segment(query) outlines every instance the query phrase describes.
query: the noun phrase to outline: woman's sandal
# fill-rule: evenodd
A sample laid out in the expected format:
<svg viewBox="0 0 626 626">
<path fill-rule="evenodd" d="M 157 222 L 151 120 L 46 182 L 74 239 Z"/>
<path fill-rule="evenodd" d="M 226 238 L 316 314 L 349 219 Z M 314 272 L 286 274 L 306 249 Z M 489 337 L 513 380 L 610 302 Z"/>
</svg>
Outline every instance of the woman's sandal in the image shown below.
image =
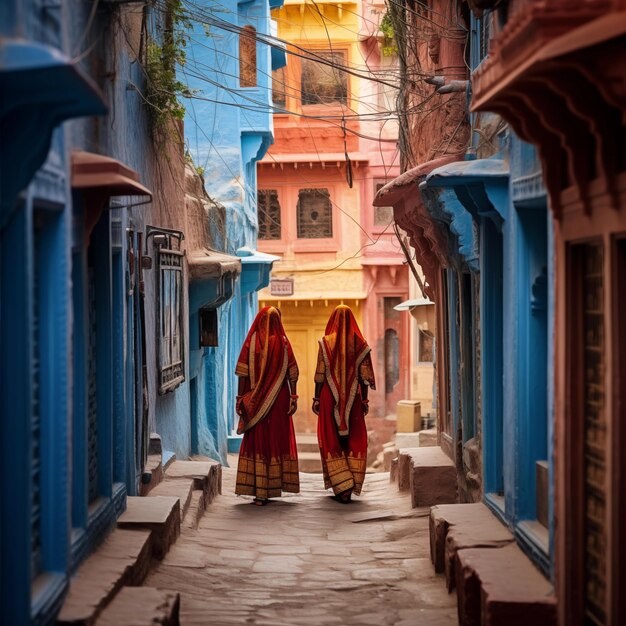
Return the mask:
<svg viewBox="0 0 626 626">
<path fill-rule="evenodd" d="M 335 499 L 339 502 L 343 504 L 347 504 L 351 502 L 351 492 L 343 492 L 340 494 L 335 495 Z"/>
<path fill-rule="evenodd" d="M 269 501 L 268 499 L 256 498 L 253 500 L 253 504 L 257 506 L 263 506 L 267 505 Z"/>
</svg>

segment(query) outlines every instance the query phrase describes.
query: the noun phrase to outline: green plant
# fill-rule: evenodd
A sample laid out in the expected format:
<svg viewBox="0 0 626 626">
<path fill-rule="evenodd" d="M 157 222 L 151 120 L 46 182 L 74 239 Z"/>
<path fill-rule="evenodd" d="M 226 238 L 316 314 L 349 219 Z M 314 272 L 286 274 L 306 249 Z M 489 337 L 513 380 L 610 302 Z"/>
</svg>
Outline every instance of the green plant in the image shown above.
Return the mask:
<svg viewBox="0 0 626 626">
<path fill-rule="evenodd" d="M 188 98 L 194 96 L 194 91 L 177 78 L 177 66 L 184 67 L 186 60 L 186 50 L 191 22 L 184 12 L 181 0 L 166 0 L 164 11 L 164 27 L 161 39 L 157 40 L 153 35 L 148 35 L 146 43 L 144 67 L 146 79 L 146 88 L 145 99 L 148 105 L 153 130 L 156 134 L 166 132 L 171 121 L 182 120 L 186 110 L 178 98 L 183 97 Z"/>
<path fill-rule="evenodd" d="M 398 50 L 392 18 L 388 10 L 381 20 L 379 29 L 384 34 L 384 39 L 382 49 L 383 56 L 392 56 L 397 54 Z"/>
</svg>

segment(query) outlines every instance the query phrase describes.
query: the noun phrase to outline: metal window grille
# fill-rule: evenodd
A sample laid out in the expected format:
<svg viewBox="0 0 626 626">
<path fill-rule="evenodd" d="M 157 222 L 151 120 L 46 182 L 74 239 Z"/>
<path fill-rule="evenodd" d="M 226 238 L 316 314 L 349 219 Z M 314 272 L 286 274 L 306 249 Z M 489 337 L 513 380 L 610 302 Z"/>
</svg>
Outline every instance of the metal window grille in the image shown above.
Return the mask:
<svg viewBox="0 0 626 626">
<path fill-rule="evenodd" d="M 281 209 L 278 197 L 278 193 L 276 189 L 260 189 L 258 192 L 258 223 L 259 227 L 258 238 L 262 240 L 281 240 Z"/>
<path fill-rule="evenodd" d="M 183 232 L 147 226 L 147 237 L 154 236 L 158 262 L 157 285 L 157 316 L 159 325 L 157 353 L 158 357 L 158 390 L 161 395 L 172 391 L 184 381 L 184 341 L 183 308 L 183 254 L 179 247 L 183 236 Z"/>
<path fill-rule="evenodd" d="M 605 354 L 604 325 L 603 245 L 599 243 L 580 246 L 582 254 L 583 308 L 582 322 L 584 395 L 584 462 L 585 516 L 584 520 L 585 536 L 584 546 L 585 562 L 585 612 L 586 624 L 607 625 L 605 608 L 606 604 L 607 533 L 606 522 L 606 470 L 607 426 L 605 400 L 604 373 Z"/>
<path fill-rule="evenodd" d="M 339 103 L 346 104 L 348 89 L 347 74 L 335 65 L 346 67 L 346 52 L 340 51 L 319 51 L 315 50 L 315 57 L 301 60 L 301 81 L 302 105 Z M 320 62 L 320 56 L 330 64 Z"/>
<path fill-rule="evenodd" d="M 482 17 L 478 21 L 478 38 L 479 60 L 480 61 L 487 57 L 489 50 L 489 46 L 491 31 L 491 16 L 490 12 L 485 12 Z"/>
<path fill-rule="evenodd" d="M 332 205 L 328 189 L 324 188 L 313 188 L 309 189 L 299 189 L 297 208 L 297 234 L 298 238 L 330 238 L 333 236 L 332 217 Z"/>
</svg>

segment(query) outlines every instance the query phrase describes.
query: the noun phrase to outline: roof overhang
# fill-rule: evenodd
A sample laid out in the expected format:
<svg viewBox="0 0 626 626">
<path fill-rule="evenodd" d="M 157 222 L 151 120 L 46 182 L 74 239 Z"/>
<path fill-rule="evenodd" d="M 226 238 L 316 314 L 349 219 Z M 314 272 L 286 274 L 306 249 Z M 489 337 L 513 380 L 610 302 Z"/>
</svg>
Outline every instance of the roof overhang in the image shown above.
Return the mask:
<svg viewBox="0 0 626 626">
<path fill-rule="evenodd" d="M 188 263 L 190 275 L 189 290 L 189 311 L 191 317 L 195 316 L 198 310 L 204 308 L 216 308 L 232 297 L 236 279 L 241 271 L 241 263 L 237 257 L 206 248 L 201 248 L 188 253 Z M 197 325 L 193 324 L 189 327 L 195 330 Z"/>
<path fill-rule="evenodd" d="M 339 168 L 346 164 L 346 155 L 342 153 L 281 153 L 279 154 L 266 154 L 259 164 L 266 167 L 279 168 L 283 169 L 287 165 L 291 165 L 296 169 L 301 166 L 306 165 L 310 167 L 314 165 L 319 165 L 323 168 L 330 167 L 335 167 Z M 349 160 L 357 167 L 369 162 L 369 156 L 364 153 L 348 153 Z"/>
<path fill-rule="evenodd" d="M 270 274 L 274 262 L 281 259 L 280 257 L 254 250 L 246 246 L 238 249 L 236 253 L 240 260 L 242 267 L 241 284 L 241 288 L 244 293 L 250 293 L 269 286 Z"/>
<path fill-rule="evenodd" d="M 393 206 L 412 193 L 417 194 L 420 183 L 432 170 L 462 158 L 460 155 L 450 155 L 426 162 L 405 172 L 394 179 L 381 188 L 377 193 L 373 201 L 373 205 L 377 207 Z"/>
<path fill-rule="evenodd" d="M 405 172 L 388 183 L 378 191 L 373 201 L 373 206 L 393 206 L 395 222 L 408 234 L 411 244 L 415 250 L 417 259 L 426 279 L 425 289 L 428 296 L 434 299 L 434 288 L 437 278 L 437 273 L 440 267 L 446 267 L 448 263 L 447 256 L 448 247 L 446 234 L 441 225 L 434 220 L 424 204 L 419 185 L 432 170 L 452 162 L 462 160 L 462 154 L 453 154 L 438 158 L 424 163 Z M 413 260 L 413 256 L 403 249 L 408 265 L 417 273 Z"/>
<path fill-rule="evenodd" d="M 241 261 L 239 257 L 234 256 L 206 248 L 192 251 L 188 256 L 188 263 L 191 281 L 195 281 L 212 280 L 217 279 L 228 273 L 237 274 L 241 273 Z"/>
<path fill-rule="evenodd" d="M 71 168 L 72 176 L 71 185 L 73 189 L 100 191 L 105 197 L 120 196 L 146 196 L 151 200 L 152 192 L 141 183 L 139 173 L 117 160 L 110 157 L 83 151 L 73 151 L 71 157 Z"/>
<path fill-rule="evenodd" d="M 428 187 L 435 188 L 450 188 L 454 190 L 458 199 L 473 217 L 488 217 L 500 228 L 508 213 L 509 179 L 509 163 L 501 159 L 490 158 L 488 159 L 477 159 L 453 162 L 433 170 L 426 176 L 423 184 Z"/>
<path fill-rule="evenodd" d="M 611 12 L 592 20 L 557 37 L 540 48 L 533 54 L 529 55 L 504 76 L 490 89 L 483 90 L 478 97 L 474 96 L 471 103 L 471 110 L 490 110 L 489 104 L 498 94 L 516 83 L 521 78 L 531 73 L 537 68 L 548 62 L 560 59 L 573 53 L 578 53 L 585 50 L 624 36 L 626 32 L 626 11 Z"/>
<path fill-rule="evenodd" d="M 59 51 L 49 46 L 28 40 L 13 38 L 1 38 L 0 43 L 0 91 L 3 95 L 0 99 L 0 119 L 6 129 L 10 128 L 0 142 L 0 185 L 2 189 L 0 196 L 0 212 L 12 206 L 18 193 L 28 185 L 35 173 L 44 162 L 49 152 L 52 131 L 64 121 L 76 117 L 105 114 L 107 110 L 100 90 L 79 67 Z"/>
</svg>

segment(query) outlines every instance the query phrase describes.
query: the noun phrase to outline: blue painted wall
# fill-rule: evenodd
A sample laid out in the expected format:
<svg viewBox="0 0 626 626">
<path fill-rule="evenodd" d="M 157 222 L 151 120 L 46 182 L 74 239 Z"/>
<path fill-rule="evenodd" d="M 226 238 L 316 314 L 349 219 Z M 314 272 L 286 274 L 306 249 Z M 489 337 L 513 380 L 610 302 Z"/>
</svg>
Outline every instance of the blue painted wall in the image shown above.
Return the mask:
<svg viewBox="0 0 626 626">
<path fill-rule="evenodd" d="M 483 495 L 488 505 L 513 530 L 520 545 L 546 573 L 551 573 L 553 524 L 552 429 L 554 356 L 551 348 L 554 320 L 552 285 L 554 281 L 552 232 L 536 149 L 522 141 L 495 116 L 469 114 L 474 130 L 466 161 L 450 164 L 432 171 L 419 188 L 432 218 L 447 229 L 452 246 L 448 256 L 448 318 L 450 322 L 450 367 L 452 412 L 455 425 L 462 424 L 463 442 L 475 434 L 482 447 Z M 548 461 L 550 486 L 548 530 L 543 530 L 537 521 L 536 461 Z M 480 368 L 481 420 L 472 423 L 475 380 L 469 373 L 472 356 Z M 472 17 L 470 60 L 474 69 L 482 62 L 479 22 Z M 480 315 L 473 297 L 468 295 L 468 271 L 480 284 Z M 479 343 L 475 341 L 472 322 L 480 318 Z M 465 455 L 456 464 L 466 470 Z"/>
<path fill-rule="evenodd" d="M 261 35 L 270 33 L 270 7 L 267 1 L 230 2 L 204 2 L 209 28 L 199 24 L 195 26 L 187 53 L 188 61 L 181 71 L 190 88 L 197 91 L 196 97 L 186 102 L 185 134 L 189 151 L 195 165 L 203 168 L 207 194 L 224 207 L 226 217 L 224 230 L 211 229 L 213 247 L 231 254 L 243 247 L 255 250 L 257 241 L 257 195 L 256 164 L 264 155 L 273 140 L 273 126 L 271 112 L 271 47 L 257 41 L 257 87 L 243 88 L 239 87 L 239 28 L 250 25 Z M 263 286 L 257 279 L 250 288 L 245 277 L 252 271 L 255 275 L 261 268 L 243 270 L 241 277 L 234 286 L 232 298 L 218 309 L 219 347 L 196 350 L 192 353 L 195 379 L 193 451 L 226 461 L 228 438 L 234 431 L 234 404 L 237 382 L 234 372 L 237 356 L 258 307 L 256 291 Z M 195 304 L 190 311 L 192 319 L 196 313 Z M 201 79 L 192 68 L 202 71 Z"/>
<path fill-rule="evenodd" d="M 181 206 L 176 194 L 175 174 L 158 168 L 164 159 L 154 146 L 142 94 L 144 73 L 127 41 L 134 34 L 110 27 L 128 6 L 98 11 L 90 18 L 91 4 L 69 0 L 44 5 L 34 0 L 8 0 L 0 3 L 0 91 L 0 275 L 1 388 L 0 467 L 6 478 L 0 485 L 0 565 L 2 621 L 11 624 L 53 623 L 72 571 L 91 553 L 125 507 L 127 493 L 137 494 L 146 453 L 141 448 L 150 431 L 162 431 L 165 446 L 185 457 L 191 450 L 189 375 L 177 390 L 160 398 L 156 392 L 155 296 L 154 275 L 146 271 L 146 320 L 140 324 L 138 280 L 131 286 L 127 252 L 152 254 L 152 249 L 139 245 L 138 235 L 149 224 L 174 228 L 185 214 L 172 215 L 169 206 Z M 94 229 L 88 251 L 85 228 L 87 211 L 96 208 L 71 191 L 70 152 L 76 148 L 115 157 L 139 172 L 143 183 L 162 194 L 151 205 L 131 206 L 136 198 L 122 199 L 118 209 L 104 211 Z M 95 492 L 89 495 L 88 413 L 89 337 L 95 337 L 97 370 L 95 393 L 97 469 Z M 142 427 L 141 336 L 146 336 L 150 416 L 147 428 Z M 88 265 L 93 266 L 96 332 L 89 328 Z M 156 34 L 157 16 L 148 15 L 147 28 Z M 99 67 L 90 83 L 86 79 L 93 67 Z M 41 573 L 40 585 L 31 583 Z M 70 64 L 70 55 L 80 59 Z"/>
</svg>

